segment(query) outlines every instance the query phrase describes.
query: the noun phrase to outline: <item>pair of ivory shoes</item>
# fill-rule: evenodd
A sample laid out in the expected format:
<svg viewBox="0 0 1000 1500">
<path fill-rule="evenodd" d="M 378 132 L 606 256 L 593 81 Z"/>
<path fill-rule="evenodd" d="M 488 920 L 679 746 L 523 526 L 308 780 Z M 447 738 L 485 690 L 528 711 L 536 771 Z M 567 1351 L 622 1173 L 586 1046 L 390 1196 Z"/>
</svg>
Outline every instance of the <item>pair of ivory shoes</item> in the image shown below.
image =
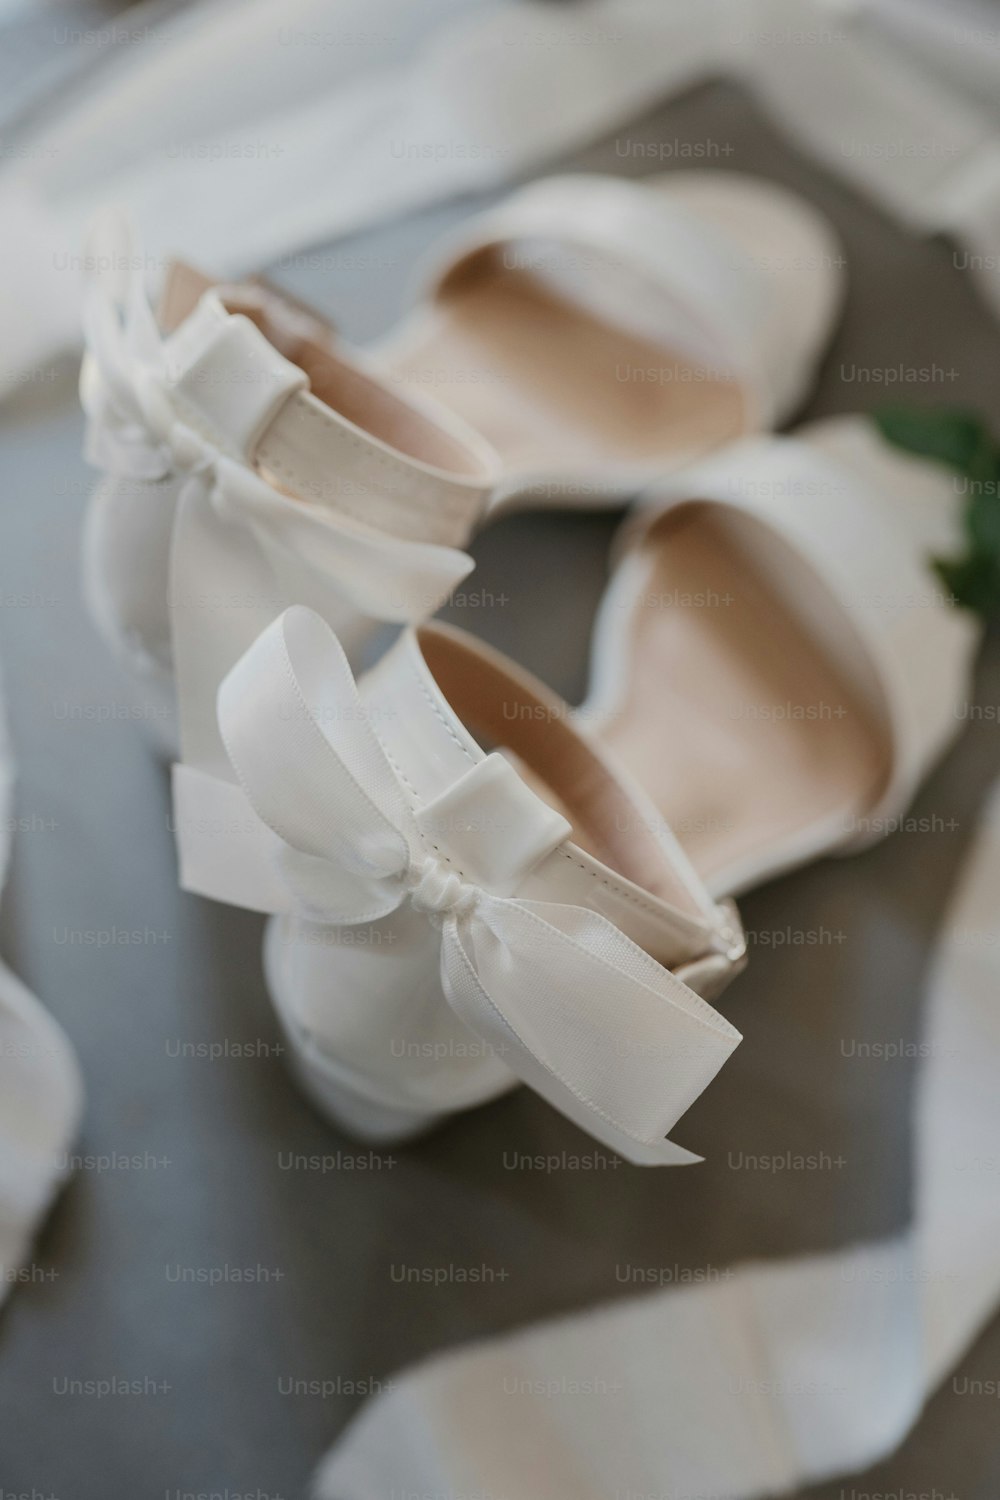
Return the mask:
<svg viewBox="0 0 1000 1500">
<path fill-rule="evenodd" d="M 268 985 L 302 1085 L 330 1118 L 370 1142 L 395 1142 L 525 1081 L 602 1143 L 642 1165 L 697 1160 L 668 1134 L 741 1039 L 713 1005 L 746 956 L 732 895 L 820 854 L 853 850 L 888 830 L 957 726 L 976 638 L 972 624 L 938 593 L 926 561 L 955 540 L 955 492 L 948 472 L 889 447 L 865 418 L 838 419 L 774 438 L 806 392 L 840 304 L 839 246 L 823 220 L 784 190 L 735 175 L 687 173 L 635 183 L 585 176 L 539 181 L 465 228 L 443 251 L 414 315 L 367 358 L 349 349 L 311 312 L 262 283 L 216 287 L 186 266 L 172 268 L 155 318 L 136 279 L 92 289 L 82 381 L 90 459 L 105 471 L 90 505 L 84 541 L 85 591 L 98 628 L 127 668 L 161 742 L 175 755 L 174 798 L 182 881 L 187 889 L 271 914 L 264 943 Z M 640 490 L 596 624 L 590 697 L 575 712 L 519 668 L 463 631 L 426 621 L 474 566 L 464 549 L 479 526 L 516 506 L 613 504 Z M 379 630 L 403 627 L 379 657 Z"/>
</svg>

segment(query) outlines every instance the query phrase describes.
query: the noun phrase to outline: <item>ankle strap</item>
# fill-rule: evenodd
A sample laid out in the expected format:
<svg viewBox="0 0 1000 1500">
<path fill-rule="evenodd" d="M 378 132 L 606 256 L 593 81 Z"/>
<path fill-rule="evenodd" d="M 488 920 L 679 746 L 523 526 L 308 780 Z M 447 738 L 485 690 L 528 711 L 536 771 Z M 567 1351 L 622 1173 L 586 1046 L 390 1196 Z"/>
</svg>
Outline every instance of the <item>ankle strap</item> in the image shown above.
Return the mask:
<svg viewBox="0 0 1000 1500">
<path fill-rule="evenodd" d="M 556 890 L 562 898 L 606 915 L 635 942 L 677 972 L 711 954 L 711 964 L 694 988 L 716 995 L 743 961 L 738 918 L 714 904 L 673 834 L 641 790 L 592 738 L 564 701 L 504 655 L 461 630 L 437 623 L 406 631 L 360 683 L 359 691 L 395 770 L 409 794 L 419 825 L 425 816 L 433 823 L 448 808 L 442 840 L 455 837 L 454 788 L 473 786 L 475 770 L 488 758 L 484 746 L 501 750 L 523 779 L 567 819 L 568 836 L 531 870 L 519 893 L 542 898 Z"/>
<path fill-rule="evenodd" d="M 433 403 L 394 391 L 315 320 L 310 324 L 266 287 L 210 288 L 166 340 L 171 399 L 184 421 L 228 457 L 252 466 L 284 492 L 348 517 L 356 523 L 403 539 L 462 547 L 478 523 L 496 479 L 496 460 L 487 445 L 462 422 Z M 294 350 L 294 361 L 281 352 L 280 342 Z"/>
<path fill-rule="evenodd" d="M 100 469 L 130 479 L 169 481 L 163 493 L 174 505 L 169 591 L 172 641 L 183 754 L 200 764 L 224 761 L 214 714 L 217 685 L 239 655 L 282 607 L 304 601 L 322 612 L 359 652 L 377 621 L 406 622 L 431 615 L 473 565 L 464 552 L 427 536 L 467 534 L 490 492 L 489 460 L 475 436 L 463 443 L 449 422 L 440 424 L 329 347 L 327 334 L 315 340 L 314 359 L 340 371 L 348 411 L 334 412 L 305 390 L 309 372 L 285 357 L 247 313 L 230 313 L 217 291 L 204 292 L 192 313 L 165 340 L 134 270 L 122 283 L 103 276 L 91 286 L 84 308 L 88 347 L 81 375 L 81 396 L 89 418 L 86 454 Z M 287 471 L 284 485 L 259 470 L 262 453 Z M 126 232 L 113 257 L 115 264 L 136 266 Z M 355 489 L 363 501 L 362 518 L 347 513 L 342 502 Z M 322 499 L 332 474 L 337 493 Z M 363 428 L 370 412 L 375 432 Z"/>
<path fill-rule="evenodd" d="M 438 929 L 441 996 L 465 1025 L 501 1052 L 510 1069 L 581 1126 L 637 1164 L 679 1163 L 695 1159 L 666 1134 L 717 1072 L 740 1040 L 738 1032 L 673 972 L 646 953 L 593 904 L 578 906 L 550 876 L 539 892 L 526 892 L 524 877 L 565 851 L 566 822 L 497 755 L 483 756 L 451 791 L 440 830 L 427 827 L 435 806 L 416 808 L 377 722 L 359 696 L 338 641 L 316 613 L 298 607 L 287 611 L 268 627 L 227 676 L 218 694 L 219 723 L 230 761 L 227 775 L 212 776 L 182 765 L 175 774 L 175 805 L 185 888 L 333 928 L 391 920 L 405 907 Z M 466 823 L 469 812 L 497 816 L 501 837 Z"/>
</svg>

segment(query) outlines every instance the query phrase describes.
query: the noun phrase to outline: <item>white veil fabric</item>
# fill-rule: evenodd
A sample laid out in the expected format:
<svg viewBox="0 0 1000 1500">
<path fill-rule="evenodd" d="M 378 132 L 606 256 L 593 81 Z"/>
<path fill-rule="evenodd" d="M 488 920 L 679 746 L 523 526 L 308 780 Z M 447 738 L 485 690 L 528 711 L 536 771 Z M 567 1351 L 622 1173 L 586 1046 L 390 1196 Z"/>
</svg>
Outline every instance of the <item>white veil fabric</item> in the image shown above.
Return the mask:
<svg viewBox="0 0 1000 1500">
<path fill-rule="evenodd" d="M 740 80 L 794 141 L 918 233 L 948 233 L 969 249 L 982 294 L 1000 310 L 1000 124 L 994 100 L 1000 96 L 1000 27 L 991 30 L 980 7 L 940 8 L 919 0 L 911 26 L 897 0 L 628 0 L 590 0 L 560 8 L 537 0 L 477 0 L 475 7 L 443 0 L 429 36 L 425 11 L 399 0 L 289 0 L 277 12 L 268 0 L 210 0 L 131 31 L 100 68 L 90 69 L 49 124 L 26 128 L 0 173 L 0 328 L 8 351 L 0 384 L 76 343 L 84 229 L 97 208 L 110 200 L 126 206 L 141 227 L 153 280 L 165 256 L 179 252 L 224 274 L 236 273 L 461 194 L 490 191 L 532 173 L 698 82 L 715 76 Z"/>
<path fill-rule="evenodd" d="M 899 1447 L 932 1391 L 944 1380 L 1000 1303 L 999 1093 L 995 1070 L 1000 1048 L 1000 909 L 1000 786 L 996 787 L 943 928 L 928 989 L 913 1126 L 913 1220 L 899 1237 L 820 1254 L 736 1266 L 725 1278 L 638 1295 L 434 1358 L 397 1378 L 361 1412 L 321 1470 L 317 1492 L 326 1500 L 382 1500 L 404 1494 L 503 1496 L 510 1500 L 599 1500 L 609 1496 L 749 1498 L 782 1493 L 866 1468 Z"/>
<path fill-rule="evenodd" d="M 84 1094 L 75 1056 L 62 1028 L 23 984 L 0 963 L 0 1304 L 19 1282 L 32 1276 L 28 1260 L 35 1232 L 72 1167 L 68 1152 L 79 1126 Z M 0 887 L 6 880 L 15 818 L 13 811 L 14 770 L 0 687 Z"/>
</svg>

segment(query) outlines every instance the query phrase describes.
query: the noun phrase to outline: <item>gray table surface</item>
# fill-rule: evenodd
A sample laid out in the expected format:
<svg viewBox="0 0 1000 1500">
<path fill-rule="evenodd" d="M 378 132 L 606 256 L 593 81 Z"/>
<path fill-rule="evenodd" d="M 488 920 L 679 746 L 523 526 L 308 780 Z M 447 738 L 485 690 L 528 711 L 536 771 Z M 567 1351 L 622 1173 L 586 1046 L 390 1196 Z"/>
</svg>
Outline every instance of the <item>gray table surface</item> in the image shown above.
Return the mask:
<svg viewBox="0 0 1000 1500">
<path fill-rule="evenodd" d="M 53 1273 L 18 1289 L 0 1319 L 0 1494 L 33 1490 L 64 1500 L 134 1500 L 211 1489 L 295 1497 L 368 1388 L 429 1351 L 625 1293 L 613 1270 L 622 1261 L 701 1268 L 828 1247 L 902 1226 L 910 1212 L 909 1116 L 915 1064 L 844 1057 L 844 1039 L 919 1038 L 928 950 L 999 760 L 996 720 L 975 722 L 920 795 L 918 813 L 939 815 L 935 832 L 899 835 L 850 862 L 825 862 L 755 893 L 743 903 L 750 933 L 823 929 L 845 940 L 781 951 L 758 939 L 750 969 L 724 1003 L 746 1042 L 685 1123 L 684 1139 L 705 1152 L 708 1164 L 688 1171 L 513 1172 L 503 1153 L 575 1150 L 584 1138 L 526 1091 L 464 1117 L 375 1171 L 284 1170 L 284 1152 L 320 1155 L 348 1147 L 300 1098 L 285 1073 L 259 965 L 260 920 L 177 893 L 165 773 L 123 712 L 128 696 L 85 619 L 77 585 L 78 531 L 91 479 L 80 458 L 81 421 L 68 364 L 0 410 L 2 589 L 34 592 L 32 606 L 0 610 L 10 715 L 20 762 L 19 835 L 1 922 L 4 955 L 58 1015 L 78 1047 L 90 1092 L 81 1152 L 140 1157 L 140 1167 L 82 1167 L 37 1245 L 37 1266 Z M 706 87 L 582 155 L 573 165 L 631 173 L 643 168 L 620 142 L 718 142 L 724 169 L 753 171 L 794 187 L 832 216 L 847 246 L 849 303 L 806 417 L 868 406 L 878 394 L 842 379 L 841 366 L 936 365 L 949 374 L 921 398 L 977 404 L 1000 425 L 996 378 L 1000 333 L 942 244 L 919 244 L 791 151 L 736 89 Z M 613 517 L 531 515 L 497 525 L 475 544 L 482 591 L 508 600 L 450 614 L 510 652 L 571 698 L 582 693 L 590 618 L 604 580 Z M 899 1490 L 993 1500 L 1000 1489 L 996 1405 L 942 1390 L 902 1451 L 870 1474 L 810 1491 L 816 1498 Z M 436 211 L 329 251 L 322 267 L 281 266 L 276 277 L 323 307 L 356 339 L 376 335 L 396 318 L 411 257 L 474 203 Z M 737 1171 L 727 1158 L 729 1150 L 823 1152 L 844 1160 L 834 1171 L 777 1175 Z M 393 1283 L 389 1268 L 488 1262 L 508 1273 L 503 1281 L 439 1289 Z M 141 1380 L 145 1395 L 105 1399 L 59 1394 L 67 1379 Z M 1000 1370 L 1000 1322 L 971 1351 L 961 1373 L 994 1380 Z M 261 1043 L 257 1058 L 178 1057 L 182 1042 Z M 982 703 L 1000 702 L 1000 644 L 984 651 L 977 689 Z M 331 1398 L 281 1394 L 286 1380 L 339 1381 Z M 177 1267 L 207 1275 L 259 1268 L 256 1280 L 177 1282 Z M 118 929 L 144 940 L 98 946 L 81 938 Z"/>
</svg>

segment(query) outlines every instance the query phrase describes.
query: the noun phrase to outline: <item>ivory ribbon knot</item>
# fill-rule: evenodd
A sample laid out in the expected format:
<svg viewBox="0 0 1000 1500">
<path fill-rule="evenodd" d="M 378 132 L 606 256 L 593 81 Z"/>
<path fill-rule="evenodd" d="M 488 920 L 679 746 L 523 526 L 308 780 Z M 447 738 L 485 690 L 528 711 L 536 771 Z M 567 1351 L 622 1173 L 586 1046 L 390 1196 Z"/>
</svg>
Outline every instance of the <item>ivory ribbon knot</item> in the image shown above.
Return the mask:
<svg viewBox="0 0 1000 1500">
<path fill-rule="evenodd" d="M 431 917 L 444 918 L 451 914 L 462 915 L 471 910 L 480 894 L 475 885 L 462 879 L 456 872 L 447 870 L 441 861 L 432 856 L 427 856 L 422 864 L 413 866 L 405 882 L 413 907 Z"/>
<path fill-rule="evenodd" d="M 739 1033 L 699 996 L 595 911 L 553 901 L 529 900 L 490 891 L 426 852 L 410 802 L 357 692 L 346 658 L 334 634 L 314 612 L 297 606 L 272 623 L 228 675 L 219 692 L 219 725 L 237 783 L 188 766 L 175 768 L 176 822 L 184 887 L 231 903 L 339 926 L 379 921 L 408 901 L 441 929 L 440 973 L 443 995 L 462 1021 L 501 1054 L 512 1071 L 591 1135 L 637 1164 L 677 1164 L 700 1159 L 665 1138 L 677 1119 L 703 1091 L 741 1039 Z M 552 822 L 552 811 L 525 788 L 517 797 L 522 817 Z M 706 926 L 706 949 L 724 953 L 729 942 L 721 915 L 718 931 Z"/>
</svg>

